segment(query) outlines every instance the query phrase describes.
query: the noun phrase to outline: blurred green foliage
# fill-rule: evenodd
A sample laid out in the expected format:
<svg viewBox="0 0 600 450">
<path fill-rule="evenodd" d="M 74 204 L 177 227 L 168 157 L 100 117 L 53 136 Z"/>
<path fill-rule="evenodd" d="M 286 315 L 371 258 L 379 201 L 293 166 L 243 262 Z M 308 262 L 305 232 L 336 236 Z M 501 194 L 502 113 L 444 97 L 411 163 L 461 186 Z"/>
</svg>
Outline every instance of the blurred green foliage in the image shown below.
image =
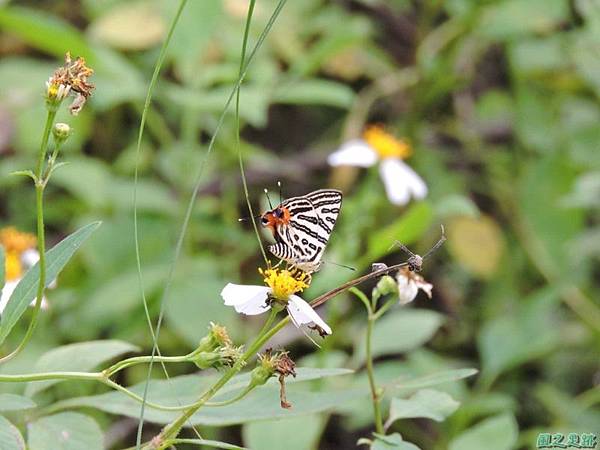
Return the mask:
<svg viewBox="0 0 600 450">
<path fill-rule="evenodd" d="M 267 206 L 261 190 L 282 180 L 284 198 L 333 184 L 344 187 L 344 205 L 325 258 L 367 271 L 373 262 L 397 263 L 406 257 L 390 244 L 397 239 L 422 254 L 437 240 L 442 222 L 450 241 L 424 265 L 424 277 L 434 284 L 434 296 L 388 312 L 375 329 L 376 379 L 393 395 L 389 436 L 376 439 L 372 448 L 412 448 L 462 450 L 534 449 L 538 432 L 597 432 L 600 428 L 599 392 L 600 310 L 598 281 L 600 182 L 600 3 L 594 0 L 340 0 L 288 2 L 248 72 L 241 92 L 242 146 L 252 202 L 259 211 Z M 105 0 L 64 1 L 0 1 L 0 222 L 27 230 L 35 230 L 34 193 L 27 180 L 8 173 L 33 166 L 44 120 L 43 85 L 68 50 L 84 57 L 95 70 L 96 91 L 80 116 L 68 119 L 74 130 L 61 158 L 70 164 L 57 170 L 48 189 L 46 219 L 52 244 L 83 225 L 100 219 L 103 223 L 62 273 L 33 342 L 19 358 L 0 367 L 0 373 L 22 373 L 48 360 L 47 350 L 73 342 L 105 340 L 108 348 L 77 369 L 87 371 L 137 345 L 149 354 L 152 342 L 142 305 L 133 242 L 133 173 L 137 163 L 140 170 L 137 196 L 144 289 L 155 321 L 184 209 L 201 166 L 200 190 L 166 304 L 166 322 L 159 338 L 162 354 L 183 354 L 194 348 L 211 320 L 226 325 L 237 343 L 256 335 L 261 320 L 242 318 L 223 305 L 218 294 L 227 281 L 257 284 L 261 259 L 251 227 L 236 220 L 247 215 L 239 176 L 233 108 L 228 115 L 209 159 L 204 159 L 207 145 L 237 75 L 247 2 L 240 0 L 190 0 L 178 24 L 148 117 L 140 161 L 136 161 L 135 140 L 147 84 L 177 2 Z M 353 367 L 356 375 L 313 381 L 310 389 L 290 390 L 293 418 L 268 422 L 251 420 L 284 415 L 273 386 L 216 414 L 228 412 L 232 420 L 199 418 L 203 435 L 261 450 L 350 449 L 373 429 L 364 368 L 364 312 L 354 297 L 342 295 L 320 310 L 335 331 L 317 351 L 295 328 L 278 335 L 273 346 L 287 346 L 304 367 Z M 83 434 L 92 447 L 118 448 L 134 443 L 136 405 L 94 383 L 60 383 L 49 386 L 0 385 L 0 411 L 9 393 L 28 394 L 40 406 L 70 398 L 86 412 L 62 412 L 35 420 L 14 411 L 7 415 L 20 428 L 27 420 L 30 449 L 55 448 L 56 427 Z M 345 140 L 359 136 L 364 126 L 377 121 L 413 144 L 414 156 L 408 161 L 430 186 L 428 199 L 401 208 L 390 205 L 375 168 L 359 174 L 329 169 L 325 158 Z M 327 262 L 304 297 L 309 299 L 353 277 L 352 273 Z M 428 397 L 462 405 L 443 422 L 410 418 L 405 409 L 416 408 L 420 417 L 438 418 L 439 410 L 426 408 Z M 255 43 L 276 2 L 258 0 L 251 28 L 250 47 Z M 194 375 L 160 385 L 166 396 L 203 391 Z M 136 365 L 118 381 L 131 386 L 144 380 L 146 369 Z M 27 313 L 2 348 L 13 348 L 26 328 Z M 11 397 L 15 411 L 33 408 L 25 397 Z M 14 425 L 0 417 L 0 436 L 11 435 Z M 453 370 L 477 366 L 480 375 L 470 378 Z M 169 366 L 171 376 L 190 372 L 185 366 Z M 241 431 L 208 426 L 243 423 Z M 159 412 L 148 411 L 149 420 L 162 423 Z M 437 373 L 445 384 L 426 384 Z"/>
</svg>

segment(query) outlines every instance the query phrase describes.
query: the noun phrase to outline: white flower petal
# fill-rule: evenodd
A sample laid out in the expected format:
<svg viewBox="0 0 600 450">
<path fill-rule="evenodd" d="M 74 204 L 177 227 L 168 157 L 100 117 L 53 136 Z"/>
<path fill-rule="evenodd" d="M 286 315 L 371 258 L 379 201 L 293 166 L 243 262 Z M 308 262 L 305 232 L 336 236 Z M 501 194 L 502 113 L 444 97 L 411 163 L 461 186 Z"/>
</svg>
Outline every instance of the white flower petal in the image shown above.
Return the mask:
<svg viewBox="0 0 600 450">
<path fill-rule="evenodd" d="M 387 158 L 381 162 L 379 169 L 381 177 L 385 187 L 388 198 L 394 205 L 404 205 L 408 203 L 410 199 L 410 190 L 406 180 L 404 167 L 407 167 L 401 160 L 393 158 Z"/>
<path fill-rule="evenodd" d="M 234 307 L 236 312 L 248 315 L 256 315 L 261 314 L 269 310 L 270 306 L 266 302 L 270 290 L 267 286 L 245 285 L 241 285 L 228 283 L 221 292 L 225 305 Z"/>
<path fill-rule="evenodd" d="M 412 168 L 402 161 L 399 161 L 404 171 L 404 176 L 406 180 L 406 183 L 414 198 L 419 200 L 425 198 L 428 192 L 428 188 L 424 181 Z"/>
<path fill-rule="evenodd" d="M 24 251 L 21 255 L 21 260 L 23 264 L 26 268 L 29 268 L 36 264 L 39 260 L 39 253 L 37 250 L 33 249 L 29 249 Z"/>
<path fill-rule="evenodd" d="M 2 289 L 0 299 L 0 314 L 3 312 L 9 300 L 9 299 L 17 285 L 20 279 L 16 279 L 18 280 L 7 281 Z"/>
<path fill-rule="evenodd" d="M 404 305 L 411 302 L 415 299 L 418 292 L 418 288 L 415 282 L 411 280 L 406 276 L 400 273 L 397 278 L 398 285 L 399 299 L 400 304 Z"/>
<path fill-rule="evenodd" d="M 298 296 L 292 294 L 289 298 L 287 308 L 288 312 L 292 318 L 296 326 L 307 325 L 314 323 L 325 331 L 326 334 L 332 334 L 332 330 L 320 317 L 308 303 Z"/>
<path fill-rule="evenodd" d="M 329 155 L 328 160 L 329 165 L 334 166 L 348 165 L 362 167 L 371 167 L 378 161 L 378 154 L 364 141 L 359 139 L 353 139 L 341 145 L 339 149 L 333 153 Z"/>
<path fill-rule="evenodd" d="M 417 287 L 423 291 L 428 297 L 430 300 L 432 297 L 432 293 L 433 285 L 430 283 L 426 282 L 424 280 L 420 281 L 416 282 Z"/>
<path fill-rule="evenodd" d="M 2 289 L 0 300 L 0 314 L 2 314 L 11 296 L 21 279 L 11 280 L 13 281 L 7 281 Z M 46 297 L 42 297 L 41 309 L 45 310 L 49 309 L 49 304 Z M 31 307 L 35 306 L 36 300 L 35 297 L 30 304 Z"/>
</svg>

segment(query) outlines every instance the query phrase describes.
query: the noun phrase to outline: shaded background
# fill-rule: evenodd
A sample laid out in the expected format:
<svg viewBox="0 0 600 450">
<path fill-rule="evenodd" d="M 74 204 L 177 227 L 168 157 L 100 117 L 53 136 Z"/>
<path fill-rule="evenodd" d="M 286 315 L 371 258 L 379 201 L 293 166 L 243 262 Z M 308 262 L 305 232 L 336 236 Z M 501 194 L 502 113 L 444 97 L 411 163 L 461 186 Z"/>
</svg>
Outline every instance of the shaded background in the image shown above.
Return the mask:
<svg viewBox="0 0 600 450">
<path fill-rule="evenodd" d="M 449 241 L 425 266 L 424 276 L 435 285 L 433 301 L 420 296 L 409 308 L 433 311 L 404 323 L 397 308 L 382 320 L 375 344 L 379 380 L 458 367 L 478 367 L 477 377 L 441 386 L 463 404 L 444 424 L 428 420 L 401 420 L 391 428 L 424 449 L 533 449 L 539 432 L 600 431 L 598 259 L 600 252 L 600 159 L 597 146 L 600 138 L 600 4 L 594 0 L 302 1 L 287 4 L 248 72 L 241 95 L 242 145 L 253 206 L 265 209 L 264 186 L 276 193 L 276 181 L 282 180 L 284 198 L 333 184 L 345 190 L 344 206 L 325 259 L 367 270 L 372 262 L 398 263 L 406 256 L 389 246 L 397 238 L 421 254 L 439 238 L 439 223 L 445 224 Z M 57 171 L 47 191 L 47 227 L 51 245 L 83 224 L 100 219 L 104 223 L 62 273 L 32 344 L 21 357 L 0 369 L 4 372 L 26 372 L 47 349 L 67 343 L 107 338 L 131 342 L 150 352 L 151 341 L 140 298 L 133 243 L 132 202 L 137 129 L 148 81 L 177 2 L 163 1 L 1 1 L 0 24 L 0 223 L 34 231 L 34 190 L 26 180 L 7 174 L 33 165 L 45 117 L 43 84 L 67 51 L 84 56 L 95 72 L 96 93 L 77 118 L 61 117 L 75 129 L 61 157 L 70 163 Z M 247 3 L 242 0 L 190 0 L 175 33 L 149 113 L 139 166 L 138 206 L 144 282 L 154 321 L 156 316 L 185 207 L 219 117 L 237 75 Z M 239 344 L 255 334 L 261 322 L 239 317 L 222 303 L 218 294 L 226 282 L 260 283 L 256 268 L 263 262 L 250 226 L 236 220 L 247 215 L 237 160 L 234 117 L 231 109 L 201 176 L 200 190 L 167 303 L 160 343 L 163 354 L 182 354 L 193 349 L 211 321 L 224 323 Z M 367 397 L 328 413 L 272 423 L 260 422 L 214 430 L 200 426 L 203 433 L 256 448 L 289 450 L 351 448 L 373 428 Z M 426 181 L 431 192 L 427 199 L 399 209 L 388 202 L 376 168 L 349 172 L 329 169 L 325 158 L 346 140 L 358 136 L 367 123 L 383 123 L 388 131 L 411 142 L 415 152 L 408 162 Z M 356 299 L 343 294 L 320 311 L 335 330 L 319 352 L 294 329 L 286 329 L 273 344 L 286 347 L 305 364 L 359 369 L 353 380 L 331 379 L 332 389 L 341 384 L 366 387 L 360 344 L 367 318 Z M 114 448 L 134 443 L 135 420 L 91 410 Z M 311 298 L 355 276 L 352 272 L 327 263 L 304 298 Z M 62 383 L 45 392 L 38 403 L 106 391 L 98 385 Z M 249 45 L 255 44 L 276 3 L 258 0 Z M 125 372 L 120 381 L 128 385 L 143 380 L 147 370 L 140 365 Z M 27 325 L 23 319 L 4 349 L 13 348 Z M 171 375 L 194 372 L 187 366 L 172 366 Z M 0 386 L 2 392 L 20 392 L 20 386 Z M 147 425 L 148 437 L 159 428 Z"/>
</svg>

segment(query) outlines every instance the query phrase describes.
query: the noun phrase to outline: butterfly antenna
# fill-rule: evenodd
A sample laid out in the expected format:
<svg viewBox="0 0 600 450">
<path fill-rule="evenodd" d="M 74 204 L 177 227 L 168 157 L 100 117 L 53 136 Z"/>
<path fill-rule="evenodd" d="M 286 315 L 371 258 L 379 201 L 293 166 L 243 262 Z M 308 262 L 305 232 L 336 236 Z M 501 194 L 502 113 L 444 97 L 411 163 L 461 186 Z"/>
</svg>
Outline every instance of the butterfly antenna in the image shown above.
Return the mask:
<svg viewBox="0 0 600 450">
<path fill-rule="evenodd" d="M 283 200 L 282 197 L 282 186 L 281 181 L 277 181 L 277 183 L 279 190 L 279 200 L 280 204 L 281 204 Z"/>
<path fill-rule="evenodd" d="M 396 246 L 400 247 L 400 249 L 406 253 L 411 257 L 415 257 L 416 256 L 407 246 L 396 240 L 389 248 L 388 250 L 390 250 L 394 247 Z"/>
<path fill-rule="evenodd" d="M 354 267 L 342 264 L 330 261 L 323 261 L 326 262 L 328 264 L 330 264 L 348 269 L 352 271 L 356 271 L 356 267 L 355 269 Z"/>
<path fill-rule="evenodd" d="M 273 209 L 273 206 L 268 193 L 268 191 L 265 187 L 264 192 L 267 198 L 270 208 Z"/>
<path fill-rule="evenodd" d="M 238 222 L 244 222 L 250 220 L 250 218 L 248 217 L 244 217 L 242 218 L 238 218 Z M 259 215 L 253 216 L 254 219 L 257 219 L 261 217 L 260 213 Z"/>
<path fill-rule="evenodd" d="M 437 242 L 423 257 L 423 259 L 425 259 L 437 250 L 447 239 L 445 235 L 445 230 L 443 224 L 441 224 L 441 236 L 439 240 Z"/>
</svg>

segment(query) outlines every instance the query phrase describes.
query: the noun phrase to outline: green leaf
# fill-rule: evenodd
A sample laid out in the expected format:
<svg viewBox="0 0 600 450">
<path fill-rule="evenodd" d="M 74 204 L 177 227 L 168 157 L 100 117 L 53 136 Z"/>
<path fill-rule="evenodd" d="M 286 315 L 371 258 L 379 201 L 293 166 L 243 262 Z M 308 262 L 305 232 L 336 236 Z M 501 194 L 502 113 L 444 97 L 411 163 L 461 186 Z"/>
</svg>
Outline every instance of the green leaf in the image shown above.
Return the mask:
<svg viewBox="0 0 600 450">
<path fill-rule="evenodd" d="M 42 355 L 36 363 L 33 372 L 71 371 L 88 371 L 93 369 L 103 363 L 125 353 L 140 351 L 137 347 L 129 343 L 116 340 L 99 340 L 72 344 L 54 348 Z M 62 380 L 43 380 L 28 383 L 24 394 L 30 397 L 55 384 Z"/>
<path fill-rule="evenodd" d="M 29 398 L 19 395 L 6 393 L 4 394 L 0 394 L 0 411 L 11 411 L 24 410 L 34 408 L 37 406 L 35 402 Z"/>
<path fill-rule="evenodd" d="M 373 358 L 384 355 L 402 353 L 418 348 L 426 342 L 431 339 L 443 322 L 443 315 L 432 311 L 404 308 L 400 308 L 385 315 L 375 323 L 372 338 L 372 354 Z M 362 363 L 366 357 L 365 342 L 365 335 L 363 332 L 355 346 L 355 353 L 354 360 L 356 364 Z"/>
<path fill-rule="evenodd" d="M 485 36 L 497 39 L 505 39 L 516 38 L 531 33 L 547 34 L 551 32 L 563 22 L 568 20 L 570 12 L 568 2 L 564 0 L 504 0 L 490 3 L 483 11 L 481 15 L 478 31 Z"/>
<path fill-rule="evenodd" d="M 483 449 L 490 450 L 509 450 L 513 449 L 517 441 L 518 433 L 518 427 L 515 419 L 512 414 L 503 414 L 485 420 L 464 432 L 450 442 L 448 450 L 479 450 Z"/>
<path fill-rule="evenodd" d="M 0 416 L 0 450 L 25 450 L 25 442 L 19 430 L 10 422 L 2 416 Z"/>
<path fill-rule="evenodd" d="M 566 208 L 562 203 L 564 197 L 572 187 L 576 172 L 569 164 L 565 164 L 564 154 L 554 154 L 530 163 L 524 172 L 519 187 L 519 205 L 520 213 L 525 223 L 522 226 L 529 230 L 528 240 L 532 241 L 531 246 L 536 249 L 536 255 L 537 263 L 546 270 L 551 271 L 552 276 L 561 277 L 563 276 L 572 282 L 573 273 L 578 271 L 578 267 L 573 266 L 570 242 L 583 229 L 584 221 L 583 210 L 575 208 Z"/>
<path fill-rule="evenodd" d="M 284 83 L 284 86 L 276 89 L 273 98 L 273 102 L 285 104 L 304 105 L 326 105 L 345 109 L 350 107 L 354 98 L 354 94 L 353 90 L 344 84 L 327 80 L 311 79 L 313 80 L 298 81 L 288 84 Z"/>
<path fill-rule="evenodd" d="M 243 426 L 243 436 L 245 445 L 252 449 L 271 450 L 280 450 L 283 442 L 286 450 L 300 450 L 313 449 L 318 447 L 319 437 L 323 430 L 325 423 L 325 417 L 317 415 L 308 415 L 284 420 L 252 422 Z M 295 436 L 291 440 L 290 436 Z M 301 429 L 301 433 L 297 432 Z"/>
<path fill-rule="evenodd" d="M 247 450 L 246 448 L 231 444 L 219 441 L 203 439 L 178 439 L 176 443 L 187 444 L 191 444 L 201 446 L 206 446 L 212 448 L 216 448 L 228 450 Z"/>
<path fill-rule="evenodd" d="M 36 263 L 24 276 L 14 290 L 8 302 L 0 319 L 0 344 L 4 341 L 18 320 L 35 297 L 39 281 L 39 263 Z M 46 286 L 52 282 L 58 275 L 71 258 L 75 252 L 92 233 L 100 226 L 101 222 L 94 222 L 83 227 L 67 237 L 46 253 Z"/>
<path fill-rule="evenodd" d="M 409 244 L 419 238 L 422 234 L 429 226 L 433 217 L 432 207 L 426 202 L 413 203 L 401 218 L 384 228 L 369 234 L 368 245 L 368 252 L 365 260 L 370 261 L 374 261 L 391 252 L 390 246 L 397 240 L 405 244 Z"/>
<path fill-rule="evenodd" d="M 417 446 L 411 443 L 404 441 L 399 433 L 394 433 L 390 435 L 383 435 L 374 433 L 375 439 L 372 444 L 370 450 L 420 450 Z"/>
<path fill-rule="evenodd" d="M 80 31 L 68 23 L 47 13 L 23 7 L 12 6 L 0 8 L 0 27 L 5 31 L 16 35 L 33 47 L 62 59 L 68 50 L 75 56 L 84 56 L 93 65 L 93 52 L 85 41 Z"/>
<path fill-rule="evenodd" d="M 66 412 L 44 417 L 28 425 L 28 449 L 33 450 L 103 450 L 103 437 L 101 429 L 95 421 L 88 416 L 82 414 L 71 412 Z"/>
<path fill-rule="evenodd" d="M 482 376 L 484 384 L 489 384 L 500 374 L 519 365 L 540 357 L 552 351 L 558 344 L 560 340 L 558 323 L 554 313 L 558 301 L 557 292 L 553 290 L 544 289 L 530 298 L 525 300 L 516 311 L 510 314 L 502 315 L 492 319 L 484 324 L 478 336 L 478 345 L 482 361 Z M 547 326 L 552 322 L 554 326 Z"/>
<path fill-rule="evenodd" d="M 391 401 L 389 417 L 386 423 L 386 429 L 397 420 L 409 418 L 428 418 L 440 422 L 444 420 L 453 413 L 459 407 L 460 403 L 452 398 L 449 394 L 431 389 L 426 389 L 418 391 L 408 399 L 394 398 Z"/>
<path fill-rule="evenodd" d="M 287 418 L 315 413 L 333 409 L 344 403 L 366 395 L 365 388 L 339 391 L 315 392 L 296 386 L 297 382 L 351 373 L 349 369 L 314 369 L 302 368 L 297 370 L 297 377 L 286 379 L 287 399 L 294 406 L 289 410 L 281 409 L 279 398 L 279 386 L 277 380 L 271 379 L 265 386 L 254 391 L 242 400 L 226 406 L 217 408 L 203 408 L 194 415 L 188 423 L 221 426 L 275 418 Z M 202 393 L 219 378 L 214 376 L 184 375 L 166 380 L 153 380 L 149 383 L 148 400 L 163 405 L 178 406 L 196 401 Z M 110 392 L 101 395 L 69 399 L 63 402 L 63 407 L 91 407 L 114 414 L 138 418 L 141 404 L 119 392 Z M 236 377 L 215 396 L 214 401 L 222 401 L 233 397 L 245 387 L 249 380 L 249 374 L 244 374 Z M 175 412 L 161 411 L 147 407 L 145 416 L 148 421 L 159 423 L 168 423 L 179 415 Z M 145 381 L 129 388 L 140 395 L 144 390 Z"/>
<path fill-rule="evenodd" d="M 112 277 L 90 295 L 82 311 L 82 318 L 87 323 L 93 324 L 106 325 L 114 321 L 116 317 L 124 315 L 141 306 L 139 280 L 137 270 L 124 270 L 119 274 Z M 143 273 L 146 296 L 150 296 L 157 291 L 167 277 L 168 265 L 163 263 L 146 265 Z M 111 300 L 118 297 L 118 303 Z"/>
<path fill-rule="evenodd" d="M 196 346 L 200 338 L 204 336 L 211 321 L 227 327 L 230 331 L 233 339 L 240 335 L 240 322 L 239 315 L 230 307 L 225 306 L 219 294 L 226 282 L 215 265 L 213 260 L 198 258 L 185 264 L 181 264 L 178 273 L 174 278 L 171 289 L 172 295 L 166 307 L 165 318 L 176 333 L 182 337 L 192 346 Z M 196 320 L 188 320 L 192 316 Z"/>
<path fill-rule="evenodd" d="M 439 372 L 408 380 L 401 378 L 394 381 L 388 384 L 396 389 L 407 390 L 415 390 L 428 387 L 455 381 L 475 375 L 478 371 L 477 369 L 469 368 L 458 369 Z"/>
</svg>

